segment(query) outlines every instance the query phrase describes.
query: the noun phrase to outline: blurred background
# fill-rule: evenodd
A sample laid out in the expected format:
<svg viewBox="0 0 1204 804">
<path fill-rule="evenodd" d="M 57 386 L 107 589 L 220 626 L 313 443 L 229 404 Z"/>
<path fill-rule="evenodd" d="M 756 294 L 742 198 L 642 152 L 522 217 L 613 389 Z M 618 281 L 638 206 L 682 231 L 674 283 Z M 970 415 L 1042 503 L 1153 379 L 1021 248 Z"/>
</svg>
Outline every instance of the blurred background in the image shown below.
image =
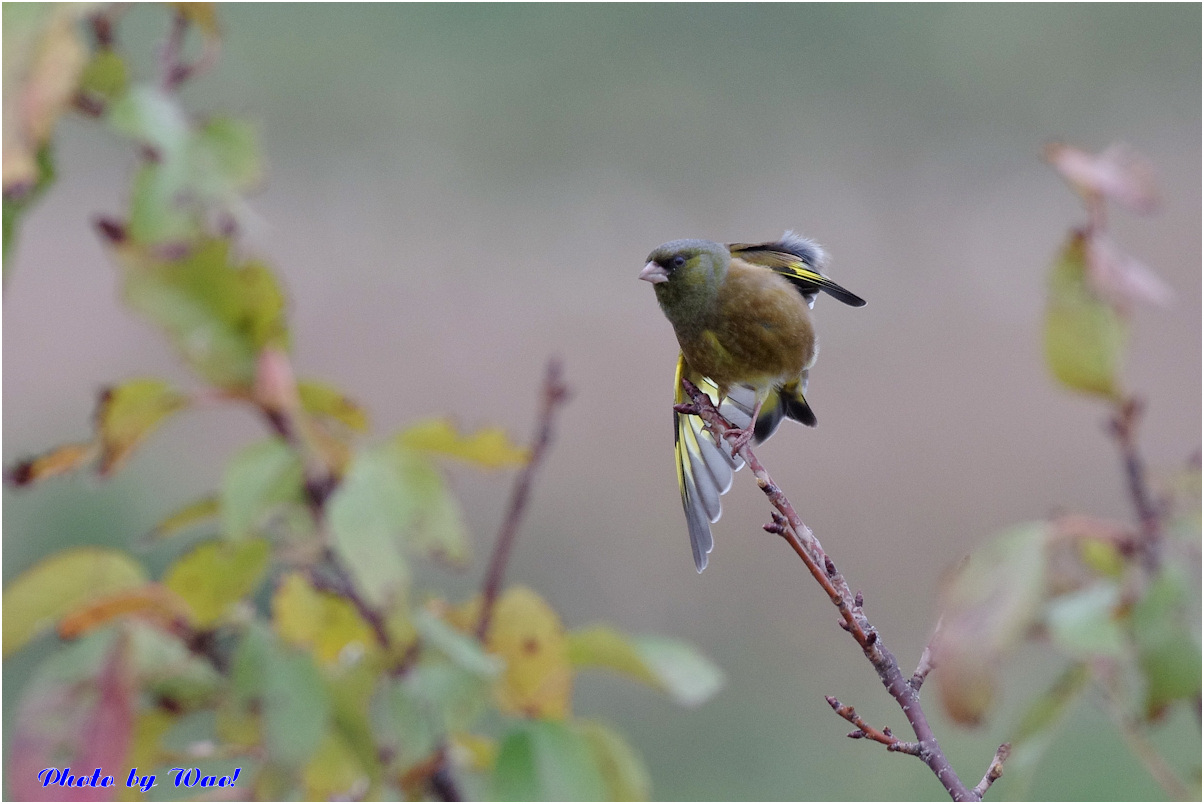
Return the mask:
<svg viewBox="0 0 1204 804">
<path fill-rule="evenodd" d="M 941 573 L 1002 526 L 1067 510 L 1128 519 L 1130 507 L 1101 404 L 1060 391 L 1044 369 L 1040 337 L 1047 268 L 1082 208 L 1039 153 L 1054 140 L 1097 150 L 1120 139 L 1143 151 L 1158 171 L 1164 204 L 1152 218 L 1112 213 L 1114 238 L 1175 288 L 1173 307 L 1136 312 L 1126 382 L 1149 402 L 1140 440 L 1152 469 L 1173 470 L 1199 447 L 1201 418 L 1201 13 L 1198 5 L 475 6 L 223 5 L 224 47 L 217 71 L 185 88 L 189 107 L 247 115 L 259 124 L 269 177 L 248 242 L 275 265 L 289 292 L 298 373 L 335 382 L 368 408 L 379 435 L 424 416 L 449 412 L 465 425 L 500 423 L 519 441 L 530 437 L 545 360 L 561 355 L 573 390 L 507 578 L 540 589 L 573 627 L 604 619 L 632 632 L 662 632 L 694 641 L 727 671 L 727 689 L 699 710 L 684 711 L 647 689 L 601 675 L 580 681 L 574 708 L 618 726 L 645 755 L 658 799 L 941 799 L 944 793 L 923 764 L 850 739 L 822 697 L 835 694 L 876 725 L 907 731 L 903 718 L 817 588 L 781 541 L 760 531 L 769 511 L 746 473 L 726 499 L 708 572 L 695 574 L 675 483 L 669 422 L 676 343 L 648 285 L 635 279 L 650 249 L 672 238 L 767 241 L 791 227 L 816 239 L 832 253 L 830 275 L 870 303 L 856 310 L 822 297 L 815 309 L 822 345 L 808 395 L 821 423 L 815 431 L 787 425 L 758 453 L 866 602 L 866 612 L 908 670 L 929 637 Z M 159 335 L 124 311 L 91 219 L 123 210 L 134 155 L 91 123 L 69 118 L 58 132 L 59 182 L 27 220 L 14 252 L 3 317 L 5 463 L 86 434 L 99 387 L 151 373 L 196 387 Z M 248 414 L 206 410 L 175 419 L 110 483 L 74 477 L 3 497 L 5 582 L 48 553 L 81 542 L 127 545 L 171 509 L 217 485 L 224 460 L 262 430 Z M 1040 799 L 1149 799 L 1163 795 L 1090 700 L 1077 706 L 1029 788 Z M 973 785 L 1018 718 L 1016 703 L 1053 677 L 1057 664 L 1033 649 L 1008 664 L 1006 697 L 995 718 L 973 732 L 952 726 L 927 694 L 937 733 L 959 773 Z M 473 569 L 450 583 L 467 594 L 478 581 L 510 488 L 510 476 L 461 473 L 454 478 L 479 548 Z M 169 22 L 162 9 L 136 8 L 118 27 L 122 44 L 149 65 Z M 49 647 L 45 641 L 3 663 L 6 737 L 21 688 Z M 1195 716 L 1173 720 L 1158 745 L 1181 768 L 1200 752 Z"/>
</svg>

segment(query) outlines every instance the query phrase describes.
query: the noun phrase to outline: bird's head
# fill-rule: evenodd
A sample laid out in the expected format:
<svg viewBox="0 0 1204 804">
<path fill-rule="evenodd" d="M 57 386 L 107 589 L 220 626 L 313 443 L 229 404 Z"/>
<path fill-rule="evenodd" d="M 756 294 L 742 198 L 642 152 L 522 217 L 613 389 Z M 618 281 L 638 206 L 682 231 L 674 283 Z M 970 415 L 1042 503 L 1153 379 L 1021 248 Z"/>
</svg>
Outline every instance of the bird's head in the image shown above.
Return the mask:
<svg viewBox="0 0 1204 804">
<path fill-rule="evenodd" d="M 639 278 L 653 283 L 658 300 L 667 313 L 676 312 L 687 314 L 713 302 L 725 278 L 730 262 L 730 254 L 726 246 L 706 240 L 688 239 L 674 241 L 661 245 L 650 254 Z"/>
</svg>

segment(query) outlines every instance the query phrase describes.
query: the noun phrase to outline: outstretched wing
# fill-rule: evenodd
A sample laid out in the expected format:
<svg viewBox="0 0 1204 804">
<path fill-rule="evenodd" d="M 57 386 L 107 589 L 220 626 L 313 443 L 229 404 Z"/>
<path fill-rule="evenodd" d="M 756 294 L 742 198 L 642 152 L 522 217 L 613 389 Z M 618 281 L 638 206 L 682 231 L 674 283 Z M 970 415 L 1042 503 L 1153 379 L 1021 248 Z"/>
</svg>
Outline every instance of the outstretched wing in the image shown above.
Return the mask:
<svg viewBox="0 0 1204 804">
<path fill-rule="evenodd" d="M 735 243 L 727 245 L 731 254 L 747 262 L 768 267 L 791 281 L 811 304 L 818 291 L 822 290 L 843 303 L 856 307 L 865 306 L 865 300 L 842 287 L 822 273 L 827 256 L 819 245 L 808 239 L 787 231 L 780 241 L 760 244 Z"/>
<path fill-rule="evenodd" d="M 717 445 L 700 417 L 674 411 L 675 454 L 679 487 L 697 570 L 700 574 L 706 567 L 714 542 L 709 524 L 718 521 L 722 510 L 720 497 L 730 489 L 734 472 L 743 466 L 743 460 L 733 455 L 727 442 Z M 751 388 L 742 387 L 732 391 L 720 407 L 721 414 L 734 425 L 743 428 L 749 424 L 756 394 Z M 707 378 L 692 374 L 683 357 L 679 355 L 675 378 L 675 403 L 689 402 L 681 383 L 686 376 L 715 402 L 719 403 L 717 386 Z"/>
</svg>

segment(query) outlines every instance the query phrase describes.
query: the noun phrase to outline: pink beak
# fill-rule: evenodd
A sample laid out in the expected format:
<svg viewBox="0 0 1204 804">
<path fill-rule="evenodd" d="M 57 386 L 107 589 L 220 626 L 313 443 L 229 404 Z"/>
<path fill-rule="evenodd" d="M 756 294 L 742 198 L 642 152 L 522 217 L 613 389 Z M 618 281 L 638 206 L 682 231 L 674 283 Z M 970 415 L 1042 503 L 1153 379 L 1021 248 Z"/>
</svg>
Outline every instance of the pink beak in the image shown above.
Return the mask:
<svg viewBox="0 0 1204 804">
<path fill-rule="evenodd" d="M 665 282 L 669 281 L 669 276 L 663 267 L 655 262 L 648 262 L 639 274 L 639 278 L 654 284 Z"/>
</svg>

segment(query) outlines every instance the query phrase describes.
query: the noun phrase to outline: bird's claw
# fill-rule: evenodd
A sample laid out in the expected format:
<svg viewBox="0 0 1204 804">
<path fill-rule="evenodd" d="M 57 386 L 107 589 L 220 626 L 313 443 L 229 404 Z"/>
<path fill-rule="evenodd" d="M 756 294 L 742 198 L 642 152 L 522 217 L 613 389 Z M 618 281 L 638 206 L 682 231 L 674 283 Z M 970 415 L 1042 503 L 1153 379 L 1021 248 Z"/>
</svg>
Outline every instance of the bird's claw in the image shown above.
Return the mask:
<svg viewBox="0 0 1204 804">
<path fill-rule="evenodd" d="M 748 427 L 739 429 L 733 428 L 724 433 L 723 436 L 729 443 L 733 455 L 736 455 L 749 443 L 753 436 L 755 424 L 755 419 Z"/>
</svg>

